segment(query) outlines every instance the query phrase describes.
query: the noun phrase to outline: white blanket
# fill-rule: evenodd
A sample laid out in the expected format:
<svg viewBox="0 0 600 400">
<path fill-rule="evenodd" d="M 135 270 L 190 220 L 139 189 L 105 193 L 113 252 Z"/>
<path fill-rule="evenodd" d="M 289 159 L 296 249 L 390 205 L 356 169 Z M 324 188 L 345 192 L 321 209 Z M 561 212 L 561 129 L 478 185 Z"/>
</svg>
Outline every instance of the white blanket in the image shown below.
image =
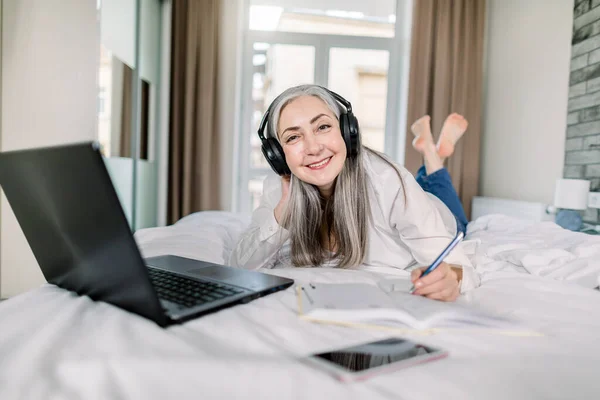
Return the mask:
<svg viewBox="0 0 600 400">
<path fill-rule="evenodd" d="M 575 399 L 597 398 L 600 393 L 600 381 L 597 377 L 600 360 L 600 292 L 590 289 L 592 277 L 598 280 L 599 267 L 593 262 L 600 246 L 600 239 L 556 231 L 553 227 L 522 224 L 521 229 L 509 231 L 503 217 L 491 217 L 473 224 L 469 234 L 480 242 L 473 257 L 483 262 L 478 268 L 484 277 L 482 286 L 462 297 L 461 302 L 517 318 L 544 333 L 544 337 L 515 337 L 472 332 L 444 332 L 432 336 L 406 335 L 422 342 L 447 349 L 451 355 L 446 359 L 382 375 L 361 383 L 343 384 L 299 360 L 310 353 L 387 336 L 386 332 L 313 324 L 297 318 L 293 289 L 281 292 L 173 327 L 161 329 L 145 319 L 48 285 L 0 303 L 0 399 L 234 399 L 322 398 L 327 399 Z M 185 219 L 172 227 L 139 231 L 136 237 L 145 256 L 171 253 L 222 263 L 235 239 L 247 222 L 247 218 L 225 213 L 203 213 Z M 373 272 L 326 269 L 281 269 L 267 272 L 292 277 L 298 282 L 378 282 L 386 276 Z M 547 249 L 564 250 L 577 256 L 570 261 L 552 255 L 547 266 L 527 260 L 527 243 L 539 243 L 530 252 L 539 255 L 548 232 L 563 234 L 564 241 L 546 242 Z"/>
<path fill-rule="evenodd" d="M 552 222 L 546 222 L 536 223 L 498 215 L 487 215 L 468 225 L 468 238 L 478 242 L 477 256 L 476 263 L 480 272 L 484 273 L 489 270 L 494 270 L 495 261 L 503 261 L 507 263 L 518 271 L 522 268 L 524 272 L 557 280 L 562 280 L 589 288 L 599 287 L 600 281 L 600 236 L 573 232 L 564 229 Z"/>
</svg>

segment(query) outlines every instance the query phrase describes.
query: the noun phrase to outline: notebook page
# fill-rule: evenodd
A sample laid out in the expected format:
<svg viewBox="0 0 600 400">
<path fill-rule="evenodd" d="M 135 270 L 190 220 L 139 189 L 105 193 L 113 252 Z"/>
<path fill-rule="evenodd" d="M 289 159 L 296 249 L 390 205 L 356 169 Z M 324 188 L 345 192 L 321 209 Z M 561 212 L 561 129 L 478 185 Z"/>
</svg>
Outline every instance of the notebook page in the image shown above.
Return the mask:
<svg viewBox="0 0 600 400">
<path fill-rule="evenodd" d="M 437 318 L 443 317 L 444 320 L 450 318 L 457 313 L 456 312 L 455 304 L 449 305 L 451 304 L 429 299 L 422 296 L 418 296 L 403 292 L 392 292 L 388 294 L 394 303 L 396 308 L 403 310 L 409 314 L 417 320 L 424 321 L 431 321 Z"/>
<path fill-rule="evenodd" d="M 311 284 L 298 287 L 298 294 L 300 298 L 299 313 L 311 319 L 316 320 L 333 322 L 362 323 L 390 326 L 396 325 L 407 326 L 415 328 L 422 326 L 404 310 L 398 309 L 390 297 L 377 286 L 366 284 Z"/>
<path fill-rule="evenodd" d="M 366 284 L 309 284 L 300 287 L 301 308 L 299 313 L 314 319 L 342 322 L 357 322 L 377 324 L 389 326 L 398 325 L 404 325 L 415 328 L 460 327 L 465 326 L 505 327 L 509 325 L 507 320 L 472 309 L 453 302 L 448 303 L 406 293 L 401 291 L 386 293 L 377 286 Z"/>
<path fill-rule="evenodd" d="M 508 320 L 499 316 L 484 313 L 478 310 L 458 304 L 454 302 L 444 302 L 400 292 L 392 292 L 389 295 L 395 303 L 397 308 L 403 310 L 411 315 L 417 320 L 422 322 L 429 327 L 473 326 L 500 327 L 505 327 L 512 324 Z"/>
<path fill-rule="evenodd" d="M 395 305 L 391 298 L 388 296 L 376 286 L 365 284 L 311 284 L 302 286 L 303 304 L 304 312 L 307 313 L 314 309 L 327 309 L 332 310 L 341 309 L 350 310 L 380 308 L 395 308 Z"/>
</svg>

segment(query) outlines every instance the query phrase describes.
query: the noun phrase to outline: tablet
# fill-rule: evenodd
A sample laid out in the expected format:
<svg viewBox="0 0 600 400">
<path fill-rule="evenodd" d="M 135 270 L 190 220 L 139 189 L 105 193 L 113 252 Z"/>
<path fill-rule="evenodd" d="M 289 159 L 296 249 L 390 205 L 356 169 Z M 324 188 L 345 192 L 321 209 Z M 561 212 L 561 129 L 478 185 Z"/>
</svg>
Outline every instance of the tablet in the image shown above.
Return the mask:
<svg viewBox="0 0 600 400">
<path fill-rule="evenodd" d="M 347 348 L 342 348 L 311 355 L 306 359 L 312 364 L 331 374 L 342 381 L 350 381 L 363 380 L 381 373 L 388 372 L 415 365 L 443 358 L 449 355 L 447 351 L 417 343 L 410 340 L 398 338 L 390 338 L 382 340 L 374 341 Z"/>
</svg>

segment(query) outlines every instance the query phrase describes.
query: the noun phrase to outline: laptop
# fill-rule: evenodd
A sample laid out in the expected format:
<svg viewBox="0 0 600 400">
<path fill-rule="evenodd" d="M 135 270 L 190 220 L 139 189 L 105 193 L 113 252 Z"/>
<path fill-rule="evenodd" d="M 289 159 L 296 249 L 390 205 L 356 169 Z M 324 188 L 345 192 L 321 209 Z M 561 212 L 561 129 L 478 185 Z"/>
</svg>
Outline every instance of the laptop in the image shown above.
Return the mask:
<svg viewBox="0 0 600 400">
<path fill-rule="evenodd" d="M 294 284 L 292 280 L 258 272 L 241 269 L 170 255 L 143 259 L 136 243 L 96 141 L 76 144 L 0 153 L 0 184 L 47 281 L 60 287 L 95 300 L 106 302 L 151 320 L 163 327 L 178 323 L 264 296 L 284 289 Z"/>
</svg>

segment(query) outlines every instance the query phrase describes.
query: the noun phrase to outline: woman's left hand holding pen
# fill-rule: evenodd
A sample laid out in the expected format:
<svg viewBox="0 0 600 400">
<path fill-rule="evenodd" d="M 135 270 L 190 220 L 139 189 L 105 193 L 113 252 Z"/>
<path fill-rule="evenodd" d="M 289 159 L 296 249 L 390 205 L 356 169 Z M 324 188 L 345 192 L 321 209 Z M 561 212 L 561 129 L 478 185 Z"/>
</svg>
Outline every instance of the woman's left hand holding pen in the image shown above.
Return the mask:
<svg viewBox="0 0 600 400">
<path fill-rule="evenodd" d="M 412 271 L 411 276 L 411 280 L 415 288 L 414 295 L 421 295 L 431 299 L 446 301 L 455 301 L 458 297 L 460 293 L 460 281 L 462 277 L 462 269 L 458 267 L 452 267 L 443 261 L 437 268 L 427 275 L 421 278 L 422 273 L 427 267 L 418 268 Z"/>
</svg>

